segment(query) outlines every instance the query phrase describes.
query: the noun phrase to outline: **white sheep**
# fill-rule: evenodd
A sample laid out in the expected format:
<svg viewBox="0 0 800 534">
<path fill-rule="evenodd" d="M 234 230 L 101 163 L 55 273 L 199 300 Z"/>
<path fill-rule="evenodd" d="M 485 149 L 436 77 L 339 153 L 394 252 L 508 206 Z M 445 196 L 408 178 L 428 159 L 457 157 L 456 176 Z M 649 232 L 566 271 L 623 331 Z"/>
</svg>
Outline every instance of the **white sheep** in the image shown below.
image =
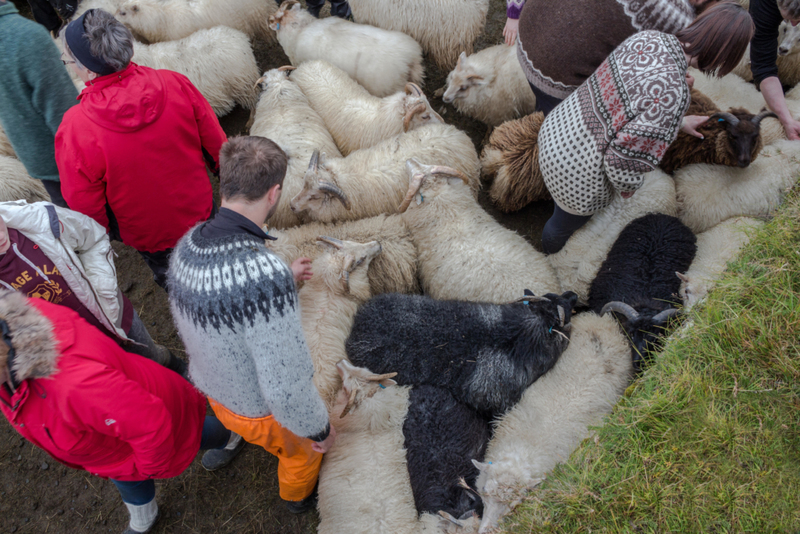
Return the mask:
<svg viewBox="0 0 800 534">
<path fill-rule="evenodd" d="M 451 69 L 461 51 L 472 52 L 474 42 L 483 31 L 490 0 L 349 0 L 354 18 L 361 23 L 406 33 L 419 42 L 425 52 L 440 69 Z"/>
<path fill-rule="evenodd" d="M 242 31 L 250 37 L 258 37 L 269 40 L 274 39 L 274 35 L 268 27 L 268 18 L 277 9 L 274 2 L 262 0 L 128 0 L 120 5 L 115 15 L 117 19 L 130 28 L 136 37 L 149 42 L 171 41 L 187 37 L 198 30 L 222 25 Z"/>
<path fill-rule="evenodd" d="M 451 103 L 461 113 L 483 122 L 492 127 L 498 126 L 506 121 L 534 113 L 536 101 L 517 58 L 516 47 L 502 44 L 487 48 L 470 56 L 462 52 L 454 69 L 449 73 L 443 97 L 444 103 Z"/>
<path fill-rule="evenodd" d="M 0 126 L 0 156 L 10 157 L 15 158 L 16 154 L 6 134 L 1 125 Z"/>
<path fill-rule="evenodd" d="M 659 169 L 644 175 L 644 183 L 630 199 L 623 199 L 617 192 L 609 206 L 594 214 L 586 224 L 574 233 L 559 252 L 548 256 L 548 260 L 557 273 L 561 286 L 561 291 L 571 290 L 577 294 L 581 304 L 587 304 L 590 286 L 607 255 L 622 230 L 630 222 L 648 213 L 661 213 L 674 216 L 677 212 L 675 186 L 671 177 Z"/>
<path fill-rule="evenodd" d="M 773 213 L 781 202 L 784 192 L 795 184 L 800 173 L 800 142 L 782 140 L 765 147 L 759 158 L 746 168 L 736 168 L 703 164 L 690 165 L 679 170 L 674 175 L 678 205 L 678 216 L 695 234 L 704 232 L 721 222 L 736 216 L 765 217 Z"/>
<path fill-rule="evenodd" d="M 0 202 L 19 200 L 26 200 L 31 203 L 41 201 L 51 201 L 50 197 L 42 184 L 41 180 L 33 178 L 28 174 L 23 164 L 14 157 L 0 156 Z"/>
<path fill-rule="evenodd" d="M 329 245 L 331 249 L 317 257 L 312 264 L 313 275 L 298 293 L 303 329 L 314 366 L 313 382 L 326 405 L 331 408 L 341 384 L 335 364 L 346 358 L 345 341 L 350 333 L 357 308 L 371 297 L 370 286 L 367 275 L 369 264 L 381 251 L 381 244 L 377 241 L 362 243 L 341 240 L 320 236 L 319 242 Z"/>
<path fill-rule="evenodd" d="M 405 34 L 347 21 L 338 17 L 318 19 L 309 13 L 295 0 L 286 0 L 269 20 L 270 28 L 276 30 L 277 38 L 293 65 L 297 66 L 304 62 L 317 59 L 324 60 L 340 68 L 375 96 L 384 97 L 403 90 L 407 82 L 421 84 L 424 77 L 421 47 L 414 39 Z"/>
<path fill-rule="evenodd" d="M 410 185 L 405 199 L 399 210 L 411 233 L 418 251 L 421 284 L 425 294 L 437 299 L 449 299 L 497 303 L 507 303 L 523 295 L 523 290 L 528 289 L 539 295 L 558 291 L 559 283 L 555 273 L 543 254 L 539 252 L 519 234 L 500 225 L 475 200 L 463 176 L 456 170 L 445 167 L 424 165 L 412 158 L 407 164 Z"/>
<path fill-rule="evenodd" d="M 776 65 L 778 70 L 778 76 L 782 84 L 790 87 L 797 85 L 800 81 L 800 47 L 796 46 L 800 39 L 800 28 L 792 26 L 784 21 L 779 25 L 778 50 L 778 56 L 776 61 Z M 732 73 L 742 77 L 745 81 L 750 82 L 753 80 L 750 57 L 750 49 L 749 45 L 742 59 Z"/>
<path fill-rule="evenodd" d="M 430 123 L 444 123 L 443 119 L 433 110 L 424 94 L 416 84 L 407 83 L 404 90 L 383 98 L 375 97 L 339 68 L 324 61 L 308 61 L 301 64 L 291 75 L 293 81 L 302 89 L 310 104 L 321 116 L 341 152 L 345 156 L 358 149 L 370 147 L 385 139 Z"/>
<path fill-rule="evenodd" d="M 243 32 L 224 26 L 218 26 L 208 29 L 202 29 L 180 40 L 157 43 L 149 45 L 135 41 L 133 61 L 138 64 L 156 69 L 166 69 L 181 73 L 186 76 L 207 100 L 218 117 L 229 113 L 237 103 L 248 109 L 254 108 L 259 96 L 254 86 L 260 74 L 249 39 Z"/>
<path fill-rule="evenodd" d="M 326 224 L 322 223 L 310 223 L 287 229 L 269 231 L 272 236 L 277 237 L 276 241 L 266 241 L 267 246 L 289 265 L 299 257 L 317 258 L 323 251 L 317 244 L 317 236 L 327 236 L 346 241 L 364 242 L 376 240 L 381 243 L 382 253 L 371 262 L 368 272 L 372 294 L 389 293 L 419 293 L 416 250 L 407 227 L 399 215 L 378 215 L 378 216 L 360 220 Z"/>
<path fill-rule="evenodd" d="M 292 209 L 314 220 L 325 222 L 362 219 L 384 213 L 395 213 L 408 189 L 408 179 L 405 167 L 405 161 L 412 157 L 456 168 L 467 177 L 473 196 L 478 196 L 480 164 L 473 143 L 467 135 L 453 126 L 444 124 L 431 124 L 384 141 L 372 147 L 355 151 L 345 158 L 320 158 L 315 167 L 313 160 L 306 174 L 303 190 L 291 200 Z"/>
<path fill-rule="evenodd" d="M 337 430 L 336 442 L 324 457 L 319 475 L 318 506 L 320 521 L 317 533 L 324 534 L 438 534 L 454 531 L 438 517 L 427 513 L 419 517 L 415 507 L 407 466 L 404 442 L 403 426 L 409 406 L 409 387 L 394 386 L 387 375 L 373 375 L 367 369 L 353 367 L 345 359 L 337 365 L 343 384 L 331 413 L 331 423 Z M 466 528 L 457 528 L 459 534 L 477 533 L 477 521 L 467 521 Z"/>
<path fill-rule="evenodd" d="M 109 13 L 114 14 L 117 10 L 124 2 L 126 0 L 81 0 L 78 4 L 75 12 L 72 17 L 72 20 L 79 18 L 82 14 L 91 9 L 101 9 Z"/>
<path fill-rule="evenodd" d="M 566 462 L 571 454 L 590 433 L 589 427 L 600 425 L 629 384 L 633 370 L 630 345 L 611 314 L 603 317 L 588 311 L 573 318 L 569 345 L 553 368 L 529 387 L 518 404 L 502 417 L 495 426 L 494 438 L 489 443 L 484 463 L 474 462 L 480 471 L 476 485 L 485 505 L 479 532 L 486 532 L 495 527 L 500 518 L 514 508 L 529 491 L 540 483 L 557 464 Z"/>
<path fill-rule="evenodd" d="M 681 280 L 680 294 L 685 310 L 691 309 L 694 305 L 705 297 L 725 270 L 728 262 L 734 259 L 742 247 L 748 243 L 754 230 L 764 223 L 755 219 L 744 217 L 735 217 L 722 222 L 710 229 L 697 235 L 697 251 L 694 260 L 686 273 L 676 273 Z"/>
<path fill-rule="evenodd" d="M 321 118 L 311 107 L 307 99 L 298 86 L 287 77 L 290 67 L 279 69 L 273 69 L 265 73 L 261 80 L 263 89 L 256 108 L 250 135 L 269 138 L 279 145 L 288 156 L 288 165 L 282 188 L 282 194 L 275 213 L 270 219 L 270 226 L 276 228 L 286 228 L 300 224 L 300 220 L 290 208 L 290 200 L 303 189 L 304 177 L 310 159 L 315 150 L 320 149 L 335 157 L 341 156 L 335 143 L 325 126 Z"/>
</svg>

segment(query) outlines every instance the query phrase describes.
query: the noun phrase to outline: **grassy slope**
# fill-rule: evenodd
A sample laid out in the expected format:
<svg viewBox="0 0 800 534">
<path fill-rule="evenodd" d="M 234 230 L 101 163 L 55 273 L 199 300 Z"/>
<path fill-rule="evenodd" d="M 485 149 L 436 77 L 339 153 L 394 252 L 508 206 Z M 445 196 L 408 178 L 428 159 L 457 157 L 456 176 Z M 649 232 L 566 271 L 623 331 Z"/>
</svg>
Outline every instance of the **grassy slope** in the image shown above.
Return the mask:
<svg viewBox="0 0 800 534">
<path fill-rule="evenodd" d="M 800 281 L 800 185 L 788 197 L 778 216 L 757 233 L 705 304 L 697 307 L 689 317 L 695 324 L 672 337 L 659 359 L 631 388 L 594 439 L 586 440 L 567 464 L 560 467 L 540 486 L 503 526 L 507 532 L 796 532 L 800 529 Z"/>
</svg>

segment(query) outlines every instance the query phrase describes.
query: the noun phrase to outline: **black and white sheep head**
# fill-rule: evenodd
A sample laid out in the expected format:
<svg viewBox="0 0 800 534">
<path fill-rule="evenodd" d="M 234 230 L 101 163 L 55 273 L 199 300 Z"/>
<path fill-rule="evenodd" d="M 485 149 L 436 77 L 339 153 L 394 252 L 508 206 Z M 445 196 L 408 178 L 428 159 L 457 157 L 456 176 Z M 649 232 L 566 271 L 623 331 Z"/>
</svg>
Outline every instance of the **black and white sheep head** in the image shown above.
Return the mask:
<svg viewBox="0 0 800 534">
<path fill-rule="evenodd" d="M 372 260 L 382 252 L 381 244 L 377 241 L 362 243 L 351 241 L 343 241 L 332 237 L 320 236 L 316 241 L 327 249 L 325 253 L 320 256 L 314 261 L 312 269 L 315 276 L 319 276 L 326 281 L 327 286 L 337 294 L 349 296 L 360 302 L 364 302 L 370 298 L 371 294 L 367 271 Z"/>
<path fill-rule="evenodd" d="M 444 125 L 444 121 L 440 115 L 433 110 L 426 96 L 418 85 L 410 82 L 405 85 L 405 95 L 403 100 L 404 112 L 403 126 L 404 132 L 429 124 L 439 123 Z"/>
<path fill-rule="evenodd" d="M 339 417 L 341 419 L 354 410 L 365 400 L 371 398 L 379 390 L 396 384 L 392 377 L 397 376 L 396 372 L 384 374 L 374 374 L 368 369 L 355 366 L 345 359 L 341 359 L 336 365 L 337 371 L 342 381 L 342 389 L 340 393 L 346 400 L 344 408 Z M 342 404 L 337 401 L 337 405 Z"/>
<path fill-rule="evenodd" d="M 266 90 L 272 86 L 286 82 L 291 72 L 297 68 L 288 64 L 284 66 L 266 71 L 256 82 L 255 87 L 260 88 L 261 92 Z"/>
<path fill-rule="evenodd" d="M 412 205 L 412 201 L 416 200 L 416 206 L 422 205 L 426 198 L 430 200 L 436 197 L 443 188 L 448 186 L 463 187 L 469 187 L 470 182 L 468 177 L 460 171 L 450 167 L 434 165 L 426 165 L 421 163 L 414 158 L 410 158 L 405 164 L 409 179 L 409 189 L 404 200 L 398 208 L 398 213 L 403 213 Z"/>
<path fill-rule="evenodd" d="M 537 325 L 543 325 L 548 334 L 556 335 L 556 347 L 559 354 L 565 350 L 569 343 L 569 337 L 571 330 L 571 321 L 572 311 L 576 305 L 578 299 L 577 294 L 571 291 L 565 292 L 561 295 L 550 293 L 543 296 L 535 296 L 532 291 L 524 289 L 524 297 L 520 297 L 514 301 L 524 304 L 530 311 Z"/>
<path fill-rule="evenodd" d="M 767 117 L 778 117 L 775 113 L 763 109 L 759 114 L 755 115 L 742 108 L 732 108 L 727 112 L 719 112 L 710 116 L 709 123 L 715 124 L 726 132 L 727 136 L 717 136 L 717 153 L 726 154 L 729 161 L 734 162 L 741 168 L 747 167 L 756 158 L 762 147 L 762 142 L 760 134 L 760 121 Z"/>
<path fill-rule="evenodd" d="M 334 174 L 325 164 L 325 155 L 315 150 L 312 156 L 307 170 L 304 176 L 304 187 L 290 202 L 290 206 L 293 212 L 298 213 L 310 212 L 318 219 L 321 212 L 332 210 L 335 204 L 340 204 L 347 210 L 351 209 L 350 201 L 345 193 L 335 182 Z"/>
<path fill-rule="evenodd" d="M 492 80 L 486 78 L 484 74 L 479 73 L 471 63 L 465 52 L 461 52 L 454 70 L 449 73 L 447 78 L 447 82 L 442 99 L 446 103 L 452 103 L 454 100 L 468 97 L 472 88 L 476 87 L 480 88 L 489 84 Z"/>
<path fill-rule="evenodd" d="M 800 40 L 800 25 L 794 26 L 784 21 L 779 25 L 779 39 L 778 56 L 786 56 L 795 53 L 800 52 L 800 47 L 796 46 Z"/>
<path fill-rule="evenodd" d="M 287 0 L 282 2 L 277 11 L 269 17 L 268 21 L 270 29 L 276 32 L 289 26 L 299 26 L 299 21 L 303 19 L 299 12 L 304 12 L 302 5 L 296 0 Z M 313 17 L 306 12 L 309 18 Z"/>
<path fill-rule="evenodd" d="M 653 301 L 635 307 L 619 301 L 613 301 L 604 305 L 601 311 L 601 316 L 611 312 L 615 313 L 628 338 L 633 350 L 633 364 L 636 371 L 640 371 L 648 353 L 659 348 L 670 321 L 681 313 L 679 309 L 672 307 L 669 303 Z"/>
<path fill-rule="evenodd" d="M 515 508 L 521 501 L 524 494 L 542 482 L 545 478 L 538 478 L 531 480 L 527 487 L 521 487 L 518 470 L 489 462 L 480 462 L 476 460 L 471 460 L 479 472 L 475 483 L 477 491 L 483 502 L 484 509 L 479 529 L 480 534 L 491 532 L 498 524 L 500 519 Z"/>
</svg>

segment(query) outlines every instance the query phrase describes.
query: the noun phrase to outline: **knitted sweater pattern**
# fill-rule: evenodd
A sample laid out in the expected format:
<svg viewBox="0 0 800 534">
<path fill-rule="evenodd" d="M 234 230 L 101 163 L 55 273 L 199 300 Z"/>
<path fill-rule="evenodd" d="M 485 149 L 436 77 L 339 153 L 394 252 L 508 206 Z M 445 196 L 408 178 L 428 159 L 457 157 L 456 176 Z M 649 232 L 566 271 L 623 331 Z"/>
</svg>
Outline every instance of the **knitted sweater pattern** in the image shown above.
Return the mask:
<svg viewBox="0 0 800 534">
<path fill-rule="evenodd" d="M 558 205 L 567 212 L 577 215 L 590 215 L 611 203 L 614 190 L 629 192 L 636 191 L 644 181 L 641 175 L 654 169 L 678 134 L 683 118 L 690 104 L 690 91 L 685 78 L 688 67 L 682 47 L 675 36 L 654 31 L 645 31 L 632 36 L 616 49 L 591 77 L 547 116 L 539 133 L 539 162 L 546 186 Z"/>
<path fill-rule="evenodd" d="M 529 82 L 543 92 L 558 99 L 564 99 L 577 89 L 596 69 L 625 39 L 639 31 L 652 30 L 673 34 L 689 25 L 694 20 L 695 10 L 688 0 L 559 0 L 527 0 L 521 9 L 517 47 L 518 59 Z"/>
<path fill-rule="evenodd" d="M 328 434 L 327 410 L 312 381 L 313 367 L 301 324 L 296 290 L 291 269 L 266 248 L 262 240 L 249 234 L 238 234 L 208 239 L 201 236 L 202 223 L 181 239 L 172 254 L 169 274 L 170 304 L 174 319 L 190 359 L 189 368 L 191 379 L 198 389 L 236 414 L 250 418 L 259 418 L 271 415 L 283 426 L 298 436 L 314 439 Z"/>
</svg>

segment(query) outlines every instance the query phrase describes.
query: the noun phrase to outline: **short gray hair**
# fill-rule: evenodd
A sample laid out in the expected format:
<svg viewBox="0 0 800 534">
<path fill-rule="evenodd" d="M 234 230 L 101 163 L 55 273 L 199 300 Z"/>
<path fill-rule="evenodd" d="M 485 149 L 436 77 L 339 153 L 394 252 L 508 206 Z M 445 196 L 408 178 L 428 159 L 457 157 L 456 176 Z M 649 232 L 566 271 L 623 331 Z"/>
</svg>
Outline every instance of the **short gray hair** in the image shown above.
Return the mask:
<svg viewBox="0 0 800 534">
<path fill-rule="evenodd" d="M 134 54 L 133 39 L 130 30 L 109 13 L 101 9 L 94 9 L 84 18 L 84 29 L 85 35 L 89 42 L 92 55 L 102 60 L 117 72 L 127 68 Z"/>
<path fill-rule="evenodd" d="M 795 19 L 800 19 L 800 0 L 777 0 L 777 4 L 780 9 L 787 14 L 790 18 Z"/>
</svg>

